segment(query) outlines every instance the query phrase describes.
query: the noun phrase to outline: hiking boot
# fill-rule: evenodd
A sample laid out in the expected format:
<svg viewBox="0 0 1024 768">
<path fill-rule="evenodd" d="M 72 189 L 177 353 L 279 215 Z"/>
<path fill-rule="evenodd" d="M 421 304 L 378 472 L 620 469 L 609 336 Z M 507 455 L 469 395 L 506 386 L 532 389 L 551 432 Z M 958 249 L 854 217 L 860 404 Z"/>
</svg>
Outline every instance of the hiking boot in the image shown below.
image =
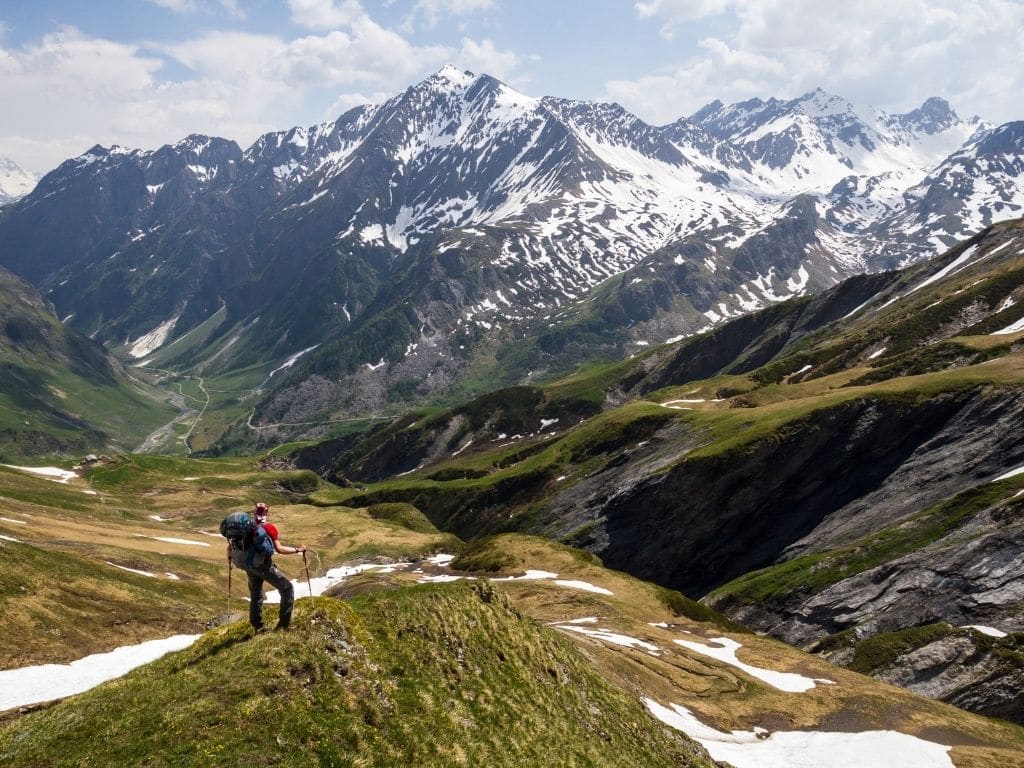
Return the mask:
<svg viewBox="0 0 1024 768">
<path fill-rule="evenodd" d="M 275 626 L 274 630 L 277 631 L 288 631 L 289 629 L 289 625 L 280 623 L 279 623 Z"/>
<path fill-rule="evenodd" d="M 266 626 L 254 627 L 254 635 L 263 634 L 268 632 L 270 630 Z"/>
</svg>

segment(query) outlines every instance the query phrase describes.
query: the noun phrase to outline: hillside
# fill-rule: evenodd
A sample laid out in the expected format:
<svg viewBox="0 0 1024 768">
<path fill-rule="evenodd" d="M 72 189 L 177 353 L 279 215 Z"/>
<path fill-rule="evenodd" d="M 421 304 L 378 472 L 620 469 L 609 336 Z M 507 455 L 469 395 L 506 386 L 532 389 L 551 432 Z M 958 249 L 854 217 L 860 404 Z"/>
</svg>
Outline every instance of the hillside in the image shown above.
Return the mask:
<svg viewBox="0 0 1024 768">
<path fill-rule="evenodd" d="M 160 424 L 171 419 L 174 413 L 158 392 L 131 378 L 120 363 L 103 348 L 60 322 L 51 306 L 31 286 L 0 267 L 0 462 L 53 454 L 70 455 L 132 447 Z"/>
<path fill-rule="evenodd" d="M 0 730 L 0 761 L 11 766 L 146 764 L 159 765 L 346 764 L 649 765 L 713 765 L 685 733 L 739 768 L 764 765 L 768 761 L 851 768 L 865 749 L 881 750 L 909 766 L 1011 766 L 1024 748 L 1024 731 L 883 685 L 743 628 L 672 591 L 606 568 L 593 556 L 544 539 L 510 534 L 466 545 L 436 530 L 412 506 L 324 507 L 309 504 L 316 497 L 341 491 L 303 472 L 274 470 L 256 459 L 180 460 L 140 457 L 92 468 L 65 485 L 13 470 L 0 470 L 3 498 L 17 501 L 0 521 L 0 546 L 10 567 L 0 574 L 0 624 L 7 633 L 46 639 L 45 643 L 8 645 L 2 668 L 66 660 L 146 639 L 206 629 L 189 648 L 60 702 L 30 704 L 5 713 Z M 298 579 L 294 630 L 254 636 L 243 619 L 244 601 L 226 602 L 223 550 L 208 534 L 226 510 L 250 505 L 253 498 L 267 499 L 285 538 L 310 544 L 311 599 L 298 558 L 282 558 L 281 567 Z M 424 557 L 445 549 L 458 557 Z"/>
<path fill-rule="evenodd" d="M 602 679 L 568 640 L 520 615 L 503 596 L 484 587 L 428 587 L 370 595 L 345 603 L 325 597 L 299 603 L 295 630 L 286 635 L 253 638 L 238 624 L 208 633 L 191 648 L 155 663 L 121 681 L 15 722 L 0 734 L 0 759 L 10 766 L 117 764 L 245 766 L 270 760 L 279 765 L 513 765 L 676 766 L 713 766 L 698 746 L 643 714 L 642 705 Z"/>
<path fill-rule="evenodd" d="M 935 260 L 906 270 L 852 279 L 818 296 L 792 300 L 674 345 L 656 348 L 616 365 L 586 369 L 553 385 L 504 390 L 448 411 L 414 414 L 360 436 L 304 448 L 296 461 L 346 486 L 318 496 L 318 503 L 356 505 L 400 501 L 416 505 L 439 527 L 467 538 L 511 530 L 541 534 L 596 552 L 607 565 L 706 600 L 740 622 L 929 694 L 1022 721 L 1014 682 L 1020 674 L 1020 523 L 1023 454 L 1019 442 L 1023 365 L 1021 337 L 1024 225 L 1018 220 L 992 228 Z M 855 650 L 872 639 L 896 649 L 872 665 Z M 999 628 L 1002 639 L 958 628 L 970 625 Z M 911 653 L 932 642 L 936 655 Z M 927 633 L 893 634 L 935 624 Z"/>
</svg>

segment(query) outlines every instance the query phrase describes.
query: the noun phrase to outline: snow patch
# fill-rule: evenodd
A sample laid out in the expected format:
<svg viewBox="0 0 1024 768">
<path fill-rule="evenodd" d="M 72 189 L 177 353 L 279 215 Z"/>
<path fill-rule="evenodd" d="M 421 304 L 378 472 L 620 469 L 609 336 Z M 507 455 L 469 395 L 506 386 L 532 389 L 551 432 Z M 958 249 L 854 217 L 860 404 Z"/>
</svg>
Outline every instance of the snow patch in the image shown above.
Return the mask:
<svg viewBox="0 0 1024 768">
<path fill-rule="evenodd" d="M 783 731 L 769 732 L 760 728 L 749 731 L 721 732 L 703 723 L 684 707 L 675 703 L 666 707 L 646 697 L 643 702 L 655 718 L 701 742 L 713 759 L 726 762 L 738 768 L 764 768 L 771 766 L 790 768 L 863 768 L 867 766 L 899 766 L 903 768 L 956 768 L 949 756 L 950 747 L 893 731 L 868 731 L 856 733 L 819 731 Z"/>
<path fill-rule="evenodd" d="M 77 474 L 74 472 L 55 467 L 29 467 L 6 464 L 0 465 L 8 468 L 39 475 L 46 478 L 62 483 L 67 483 L 72 479 L 77 478 Z"/>
<path fill-rule="evenodd" d="M 661 650 L 657 645 L 648 642 L 600 628 L 594 629 L 571 623 L 554 625 L 561 629 L 581 634 L 624 647 L 644 649 L 655 655 L 660 654 Z"/>
<path fill-rule="evenodd" d="M 698 642 L 676 639 L 675 643 L 683 647 L 721 661 L 735 667 L 760 680 L 782 691 L 800 693 L 816 687 L 816 683 L 834 684 L 834 681 L 822 679 L 812 679 L 795 673 L 779 672 L 750 665 L 738 660 L 736 652 L 743 645 L 729 638 L 721 637 L 710 639 L 711 646 Z"/>
<path fill-rule="evenodd" d="M 119 677 L 137 667 L 155 660 L 170 652 L 188 648 L 200 635 L 176 635 L 171 637 L 118 648 L 110 652 L 91 655 L 67 664 L 47 664 L 0 671 L 0 711 L 62 698 L 82 692 L 102 683 Z"/>
<path fill-rule="evenodd" d="M 207 547 L 212 546 L 209 543 L 185 539 L 170 537 L 147 536 L 142 534 L 136 534 L 136 537 L 142 538 L 146 538 L 167 543 Z"/>
<path fill-rule="evenodd" d="M 994 628 L 982 625 L 965 625 L 961 628 L 969 629 L 973 629 L 988 636 L 999 638 L 1007 637 L 1007 633 Z"/>
</svg>

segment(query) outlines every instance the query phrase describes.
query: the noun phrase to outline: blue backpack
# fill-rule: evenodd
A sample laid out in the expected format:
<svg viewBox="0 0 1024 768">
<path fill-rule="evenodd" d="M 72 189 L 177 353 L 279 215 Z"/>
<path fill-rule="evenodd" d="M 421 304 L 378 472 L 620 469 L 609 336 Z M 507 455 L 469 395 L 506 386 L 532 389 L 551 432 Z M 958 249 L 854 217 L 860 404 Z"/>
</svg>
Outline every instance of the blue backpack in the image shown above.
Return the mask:
<svg viewBox="0 0 1024 768">
<path fill-rule="evenodd" d="M 246 567 L 260 566 L 276 551 L 273 541 L 262 525 L 257 525 L 253 518 L 246 512 L 232 512 L 220 523 L 220 533 L 228 539 L 234 549 L 246 551 Z"/>
</svg>

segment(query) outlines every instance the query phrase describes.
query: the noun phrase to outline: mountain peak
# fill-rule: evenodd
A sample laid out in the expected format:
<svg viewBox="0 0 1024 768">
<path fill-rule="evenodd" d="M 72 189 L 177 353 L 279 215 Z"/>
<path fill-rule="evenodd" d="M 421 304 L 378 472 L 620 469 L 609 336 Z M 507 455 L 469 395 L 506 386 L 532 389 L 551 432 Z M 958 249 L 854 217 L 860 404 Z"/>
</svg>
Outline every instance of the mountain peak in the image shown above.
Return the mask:
<svg viewBox="0 0 1024 768">
<path fill-rule="evenodd" d="M 934 96 L 925 100 L 920 107 L 901 116 L 901 120 L 906 126 L 929 134 L 939 132 L 946 129 L 959 122 L 959 117 L 948 102 L 943 98 Z"/>
<path fill-rule="evenodd" d="M 0 156 L 0 206 L 30 193 L 39 180 L 38 174 L 32 173 L 23 169 L 11 159 Z"/>
<path fill-rule="evenodd" d="M 854 112 L 854 108 L 850 102 L 834 94 L 828 92 L 819 87 L 806 93 L 791 103 L 810 117 L 825 117 Z"/>
<path fill-rule="evenodd" d="M 476 75 L 468 70 L 460 70 L 452 64 L 446 64 L 434 74 L 427 78 L 425 82 L 436 83 L 447 83 L 454 86 L 467 87 L 476 79 Z"/>
<path fill-rule="evenodd" d="M 699 123 L 706 118 L 721 110 L 724 106 L 723 101 L 717 99 L 707 104 L 700 109 L 689 116 L 686 120 L 693 123 Z"/>
</svg>

